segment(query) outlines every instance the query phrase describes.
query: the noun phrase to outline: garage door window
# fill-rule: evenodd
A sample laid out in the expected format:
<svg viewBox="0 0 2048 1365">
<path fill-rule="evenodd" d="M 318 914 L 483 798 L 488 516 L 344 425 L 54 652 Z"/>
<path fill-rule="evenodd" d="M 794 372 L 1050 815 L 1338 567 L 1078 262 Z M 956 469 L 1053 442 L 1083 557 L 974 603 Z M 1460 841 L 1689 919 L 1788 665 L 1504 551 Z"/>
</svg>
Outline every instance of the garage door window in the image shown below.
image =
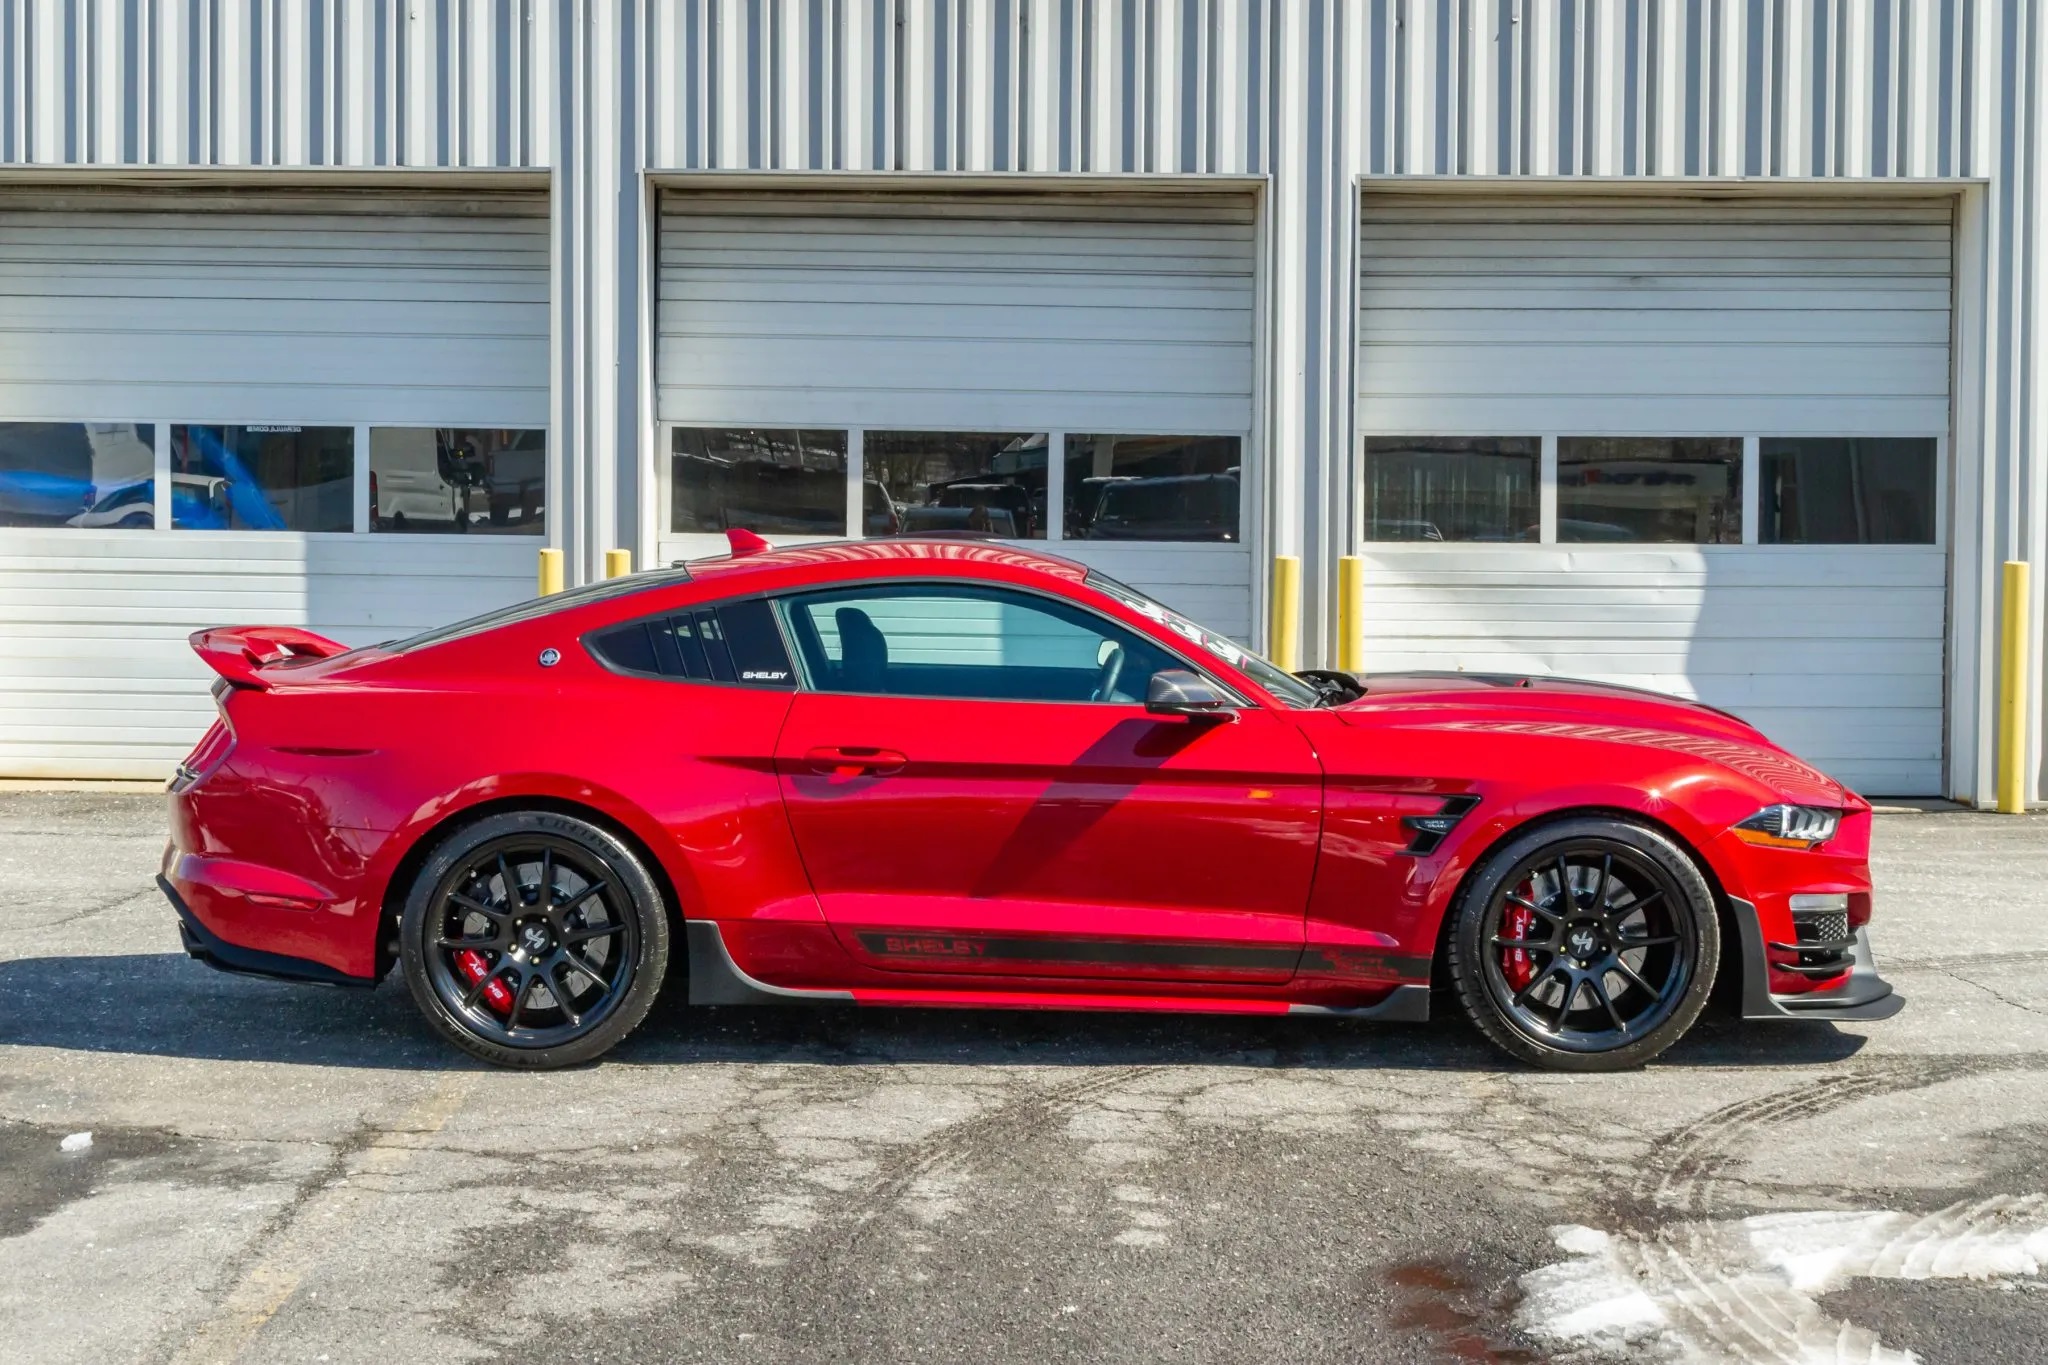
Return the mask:
<svg viewBox="0 0 2048 1365">
<path fill-rule="evenodd" d="M 1932 438 L 1884 439 L 1766 438 L 1760 442 L 1760 542 L 1768 544 L 1935 544 L 1937 441 Z"/>
<path fill-rule="evenodd" d="M 1558 539 L 1562 542 L 1610 541 L 1709 544 L 1740 544 L 1742 444 L 1740 438 L 1561 437 L 1558 442 Z"/>
<path fill-rule="evenodd" d="M 229 426 L 176 425 L 171 428 L 172 520 L 176 528 L 347 532 L 353 529 L 354 428 L 271 425 Z"/>
<path fill-rule="evenodd" d="M 154 426 L 149 424 L 105 423 L 0 423 L 0 527 L 148 528 L 154 526 Z"/>
<path fill-rule="evenodd" d="M 863 497 L 888 504 L 879 521 L 893 524 L 894 533 L 914 535 L 950 531 L 982 532 L 1010 539 L 1045 538 L 1048 482 L 1048 438 L 1046 434 L 868 431 L 864 443 L 864 477 L 875 485 Z M 863 519 L 871 525 L 879 519 L 872 512 Z"/>
<path fill-rule="evenodd" d="M 1365 538 L 1372 541 L 1502 541 L 1538 539 L 1539 526 L 1538 483 L 1541 442 L 1539 437 L 1382 436 L 1368 438 L 1365 444 Z"/>
<path fill-rule="evenodd" d="M 846 525 L 847 432 L 835 430 L 677 427 L 671 431 L 670 531 L 719 533 L 740 526 L 763 534 L 842 536 Z"/>
<path fill-rule="evenodd" d="M 1069 539 L 1180 542 L 1234 542 L 1240 538 L 1241 439 L 1233 436 L 1168 436 L 1067 434 L 1064 449 L 1064 536 Z"/>
<path fill-rule="evenodd" d="M 539 535 L 545 527 L 546 433 L 535 429 L 372 427 L 369 438 L 368 527 L 379 532 L 490 532 Z"/>
</svg>

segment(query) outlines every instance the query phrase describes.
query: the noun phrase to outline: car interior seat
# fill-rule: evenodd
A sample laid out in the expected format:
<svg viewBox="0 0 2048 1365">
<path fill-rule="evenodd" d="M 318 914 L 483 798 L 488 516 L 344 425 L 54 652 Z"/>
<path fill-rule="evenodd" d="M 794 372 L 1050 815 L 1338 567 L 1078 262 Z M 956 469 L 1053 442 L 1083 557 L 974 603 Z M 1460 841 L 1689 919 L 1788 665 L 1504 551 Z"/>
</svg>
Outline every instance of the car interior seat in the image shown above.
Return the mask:
<svg viewBox="0 0 2048 1365">
<path fill-rule="evenodd" d="M 860 608 L 847 606 L 835 610 L 835 620 L 841 644 L 840 684 L 850 691 L 879 693 L 887 690 L 888 650 L 885 637 L 866 612 Z"/>
</svg>

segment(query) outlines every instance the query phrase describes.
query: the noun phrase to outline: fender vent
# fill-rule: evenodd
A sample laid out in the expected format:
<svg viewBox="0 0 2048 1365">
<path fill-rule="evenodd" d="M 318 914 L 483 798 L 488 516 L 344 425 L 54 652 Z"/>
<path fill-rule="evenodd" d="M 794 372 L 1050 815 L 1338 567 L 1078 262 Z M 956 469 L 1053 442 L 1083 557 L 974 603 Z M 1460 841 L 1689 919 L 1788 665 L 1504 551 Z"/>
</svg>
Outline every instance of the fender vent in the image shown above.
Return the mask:
<svg viewBox="0 0 2048 1365">
<path fill-rule="evenodd" d="M 1435 814 L 1403 817 L 1403 824 L 1413 835 L 1411 842 L 1402 852 L 1420 857 L 1432 853 L 1463 817 L 1479 804 L 1479 797 L 1472 795 L 1460 795 L 1447 798 Z"/>
</svg>

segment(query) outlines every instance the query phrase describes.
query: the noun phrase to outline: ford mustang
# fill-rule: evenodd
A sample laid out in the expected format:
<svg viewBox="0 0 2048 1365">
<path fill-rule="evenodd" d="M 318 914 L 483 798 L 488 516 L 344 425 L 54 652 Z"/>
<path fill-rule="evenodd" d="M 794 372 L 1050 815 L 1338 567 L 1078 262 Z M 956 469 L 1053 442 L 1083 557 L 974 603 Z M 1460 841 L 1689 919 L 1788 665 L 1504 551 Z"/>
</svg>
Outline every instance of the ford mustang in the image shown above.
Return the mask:
<svg viewBox="0 0 2048 1365">
<path fill-rule="evenodd" d="M 691 1002 L 1208 1011 L 1418 1021 L 1449 1005 L 1517 1059 L 1581 1072 L 1639 1066 L 1685 1034 L 1714 995 L 1748 1019 L 1884 1019 L 1901 1008 L 1868 953 L 1870 807 L 1723 711 L 1626 688 L 1523 676 L 1292 674 L 1094 569 L 1023 548 L 958 536 L 776 548 L 736 530 L 730 555 L 598 583 L 400 641 L 355 650 L 294 627 L 202 630 L 192 644 L 215 672 L 219 719 L 171 781 L 171 835 L 160 877 L 191 955 L 227 971 L 372 987 L 396 966 L 431 1026 L 466 1052 L 509 1067 L 555 1067 L 593 1060 L 636 1029 L 665 985 Z"/>
</svg>

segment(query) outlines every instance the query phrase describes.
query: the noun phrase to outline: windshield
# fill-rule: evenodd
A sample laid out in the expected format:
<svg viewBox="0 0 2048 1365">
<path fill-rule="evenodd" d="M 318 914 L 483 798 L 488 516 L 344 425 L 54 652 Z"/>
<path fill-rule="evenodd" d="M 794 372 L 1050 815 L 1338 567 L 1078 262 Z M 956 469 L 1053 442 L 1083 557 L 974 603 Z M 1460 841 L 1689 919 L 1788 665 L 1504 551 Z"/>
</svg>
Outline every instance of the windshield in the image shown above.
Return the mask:
<svg viewBox="0 0 2048 1365">
<path fill-rule="evenodd" d="M 1321 693 L 1314 687 L 1258 655 L 1210 631 L 1142 593 L 1092 569 L 1087 573 L 1087 583 L 1128 607 L 1161 624 L 1246 674 L 1284 704 L 1304 710 L 1321 704 Z"/>
</svg>

